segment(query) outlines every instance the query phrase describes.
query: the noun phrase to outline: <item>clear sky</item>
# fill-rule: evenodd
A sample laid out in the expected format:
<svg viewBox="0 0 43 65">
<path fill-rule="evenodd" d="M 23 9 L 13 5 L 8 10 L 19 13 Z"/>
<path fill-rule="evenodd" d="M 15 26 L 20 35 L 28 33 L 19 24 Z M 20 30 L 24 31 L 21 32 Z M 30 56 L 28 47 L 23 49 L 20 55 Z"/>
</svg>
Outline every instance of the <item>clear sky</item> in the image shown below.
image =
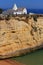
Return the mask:
<svg viewBox="0 0 43 65">
<path fill-rule="evenodd" d="M 6 9 L 7 8 L 11 8 L 12 7 L 14 3 L 16 3 L 18 7 L 23 7 L 35 9 L 43 9 L 43 0 L 0 0 L 0 8 Z"/>
</svg>

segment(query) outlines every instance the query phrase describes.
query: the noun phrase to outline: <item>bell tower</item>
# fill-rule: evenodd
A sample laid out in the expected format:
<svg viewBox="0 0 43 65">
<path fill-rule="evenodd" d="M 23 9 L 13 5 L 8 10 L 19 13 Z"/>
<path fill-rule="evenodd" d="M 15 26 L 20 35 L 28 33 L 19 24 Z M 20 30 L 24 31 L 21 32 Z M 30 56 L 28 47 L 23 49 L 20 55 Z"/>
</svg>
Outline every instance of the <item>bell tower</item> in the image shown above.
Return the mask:
<svg viewBox="0 0 43 65">
<path fill-rule="evenodd" d="M 17 10 L 17 5 L 15 4 L 14 3 L 13 10 Z"/>
</svg>

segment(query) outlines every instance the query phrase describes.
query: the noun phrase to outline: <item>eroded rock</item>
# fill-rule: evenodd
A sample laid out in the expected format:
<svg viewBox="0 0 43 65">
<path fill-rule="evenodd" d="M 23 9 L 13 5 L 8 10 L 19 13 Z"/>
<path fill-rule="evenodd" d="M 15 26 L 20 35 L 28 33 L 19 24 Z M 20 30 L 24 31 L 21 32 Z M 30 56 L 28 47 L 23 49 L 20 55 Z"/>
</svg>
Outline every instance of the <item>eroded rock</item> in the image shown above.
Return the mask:
<svg viewBox="0 0 43 65">
<path fill-rule="evenodd" d="M 18 19 L 12 18 L 11 19 L 6 21 L 7 20 L 1 20 L 0 23 L 0 58 L 6 58 L 14 56 L 19 56 L 23 54 L 25 54 L 32 51 L 40 48 L 43 47 L 43 17 L 42 19 L 40 18 L 37 19 L 37 22 L 34 21 L 32 17 L 31 19 L 28 18 L 27 22 L 28 20 L 27 24 L 25 20 L 24 22 L 21 18 L 20 22 Z"/>
</svg>

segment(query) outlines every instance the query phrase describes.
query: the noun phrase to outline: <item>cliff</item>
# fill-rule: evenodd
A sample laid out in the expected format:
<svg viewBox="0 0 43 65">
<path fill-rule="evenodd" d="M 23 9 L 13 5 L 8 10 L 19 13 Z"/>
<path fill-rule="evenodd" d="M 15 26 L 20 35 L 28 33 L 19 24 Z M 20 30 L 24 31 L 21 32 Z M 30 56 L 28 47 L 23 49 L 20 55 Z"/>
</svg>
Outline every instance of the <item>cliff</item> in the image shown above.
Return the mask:
<svg viewBox="0 0 43 65">
<path fill-rule="evenodd" d="M 19 16 L 15 16 L 17 17 L 12 17 L 8 20 L 0 20 L 0 58 L 6 58 L 14 56 L 19 56 L 33 51 L 40 48 L 43 48 L 43 17 L 38 17 L 37 20 L 34 20 L 33 17 L 31 18 L 24 16 L 25 17 L 20 16 L 22 17 Z"/>
</svg>

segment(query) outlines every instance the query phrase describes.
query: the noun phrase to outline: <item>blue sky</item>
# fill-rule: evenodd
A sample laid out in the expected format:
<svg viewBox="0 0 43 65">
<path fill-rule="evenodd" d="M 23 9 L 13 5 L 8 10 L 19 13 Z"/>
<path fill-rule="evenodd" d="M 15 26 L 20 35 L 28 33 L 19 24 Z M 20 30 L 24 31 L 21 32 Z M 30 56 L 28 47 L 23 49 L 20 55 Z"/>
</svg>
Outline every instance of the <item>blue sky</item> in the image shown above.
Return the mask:
<svg viewBox="0 0 43 65">
<path fill-rule="evenodd" d="M 14 3 L 16 3 L 18 7 L 24 7 L 28 8 L 32 9 L 30 8 L 35 9 L 43 9 L 43 0 L 0 0 L 0 8 L 7 9 L 7 8 L 11 8 L 12 7 Z"/>
</svg>

